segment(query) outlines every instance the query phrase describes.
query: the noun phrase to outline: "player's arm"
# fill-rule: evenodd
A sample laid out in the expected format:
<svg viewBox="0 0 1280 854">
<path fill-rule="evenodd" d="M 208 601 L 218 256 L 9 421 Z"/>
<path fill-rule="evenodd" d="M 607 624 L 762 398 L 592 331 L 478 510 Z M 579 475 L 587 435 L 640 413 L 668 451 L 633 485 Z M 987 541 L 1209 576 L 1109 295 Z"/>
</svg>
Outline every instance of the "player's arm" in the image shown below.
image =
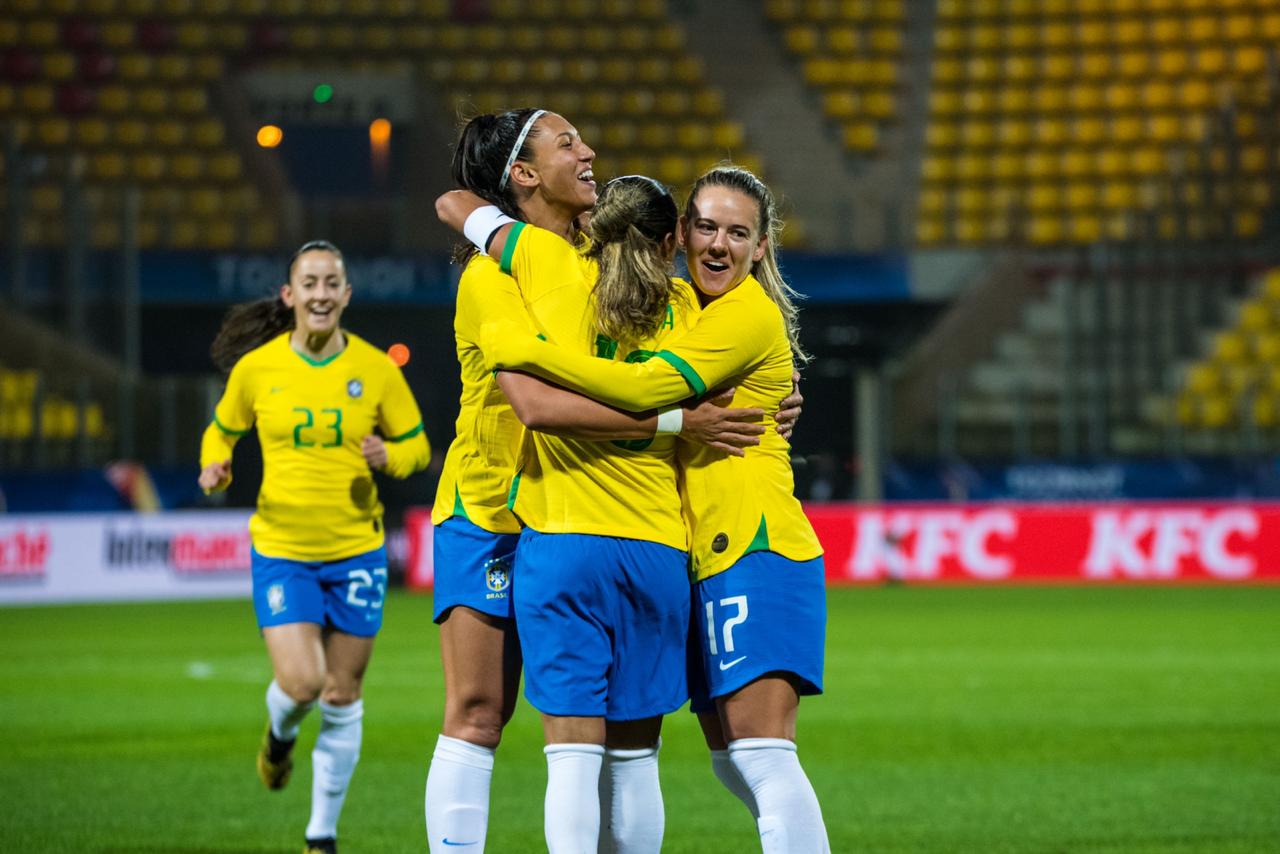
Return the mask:
<svg viewBox="0 0 1280 854">
<path fill-rule="evenodd" d="M 418 406 L 399 368 L 391 364 L 389 378 L 378 410 L 379 426 L 384 438 L 372 435 L 362 439 L 362 453 L 371 468 L 376 468 L 393 477 L 405 478 L 429 465 L 431 452 Z"/>
<path fill-rule="evenodd" d="M 664 349 L 645 362 L 630 363 L 594 358 L 538 339 L 499 319 L 481 327 L 482 349 L 492 368 L 530 372 L 611 405 L 632 411 L 669 406 L 692 396 L 702 396 L 708 389 L 720 387 L 753 368 L 768 350 L 771 331 L 768 316 L 740 310 L 718 311 L 715 305 L 704 311 L 693 329 L 668 341 Z"/>
<path fill-rule="evenodd" d="M 251 401 L 247 399 L 245 374 L 246 370 L 241 363 L 237 363 L 231 373 L 224 393 L 215 408 L 213 419 L 202 436 L 200 459 L 201 471 L 198 477 L 198 484 L 206 494 L 226 489 L 231 481 L 231 460 L 235 443 L 252 428 L 254 417 Z"/>
<path fill-rule="evenodd" d="M 583 440 L 638 439 L 650 438 L 658 433 L 660 414 L 652 411 L 639 413 L 621 411 L 528 374 L 504 371 L 497 373 L 497 380 L 520 421 L 530 429 L 554 435 Z M 681 435 L 739 456 L 742 448 L 758 444 L 763 429 L 758 423 L 760 410 L 725 409 L 726 400 L 717 403 L 707 402 L 687 411 L 664 432 Z"/>
<path fill-rule="evenodd" d="M 496 258 L 502 257 L 509 237 L 517 221 L 504 214 L 495 206 L 468 190 L 452 190 L 438 197 L 435 204 L 437 215 L 442 223 L 465 236 L 483 253 Z"/>
</svg>

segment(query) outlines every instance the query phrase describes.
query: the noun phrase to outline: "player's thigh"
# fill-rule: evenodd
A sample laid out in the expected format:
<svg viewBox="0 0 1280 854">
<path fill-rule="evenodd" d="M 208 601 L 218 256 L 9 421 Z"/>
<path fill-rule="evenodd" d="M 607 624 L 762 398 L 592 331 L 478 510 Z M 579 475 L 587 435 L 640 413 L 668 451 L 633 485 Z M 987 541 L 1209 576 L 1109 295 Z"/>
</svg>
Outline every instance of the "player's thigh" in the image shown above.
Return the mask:
<svg viewBox="0 0 1280 854">
<path fill-rule="evenodd" d="M 363 679 L 373 652 L 374 637 L 353 635 L 335 630 L 325 630 L 324 635 L 325 673 L 323 699 L 331 704 L 346 705 L 360 698 Z"/>
<path fill-rule="evenodd" d="M 386 550 L 383 546 L 361 554 L 320 564 L 320 575 L 323 594 L 325 626 L 338 632 L 370 639 L 377 634 L 381 627 L 386 596 L 388 575 Z"/>
<path fill-rule="evenodd" d="M 320 624 L 309 622 L 296 622 L 262 628 L 262 633 L 272 664 L 274 677 L 278 685 L 291 697 L 300 702 L 309 702 L 318 696 L 325 682 L 326 660 Z"/>
<path fill-rule="evenodd" d="M 457 716 L 465 718 L 499 716 L 499 727 L 509 719 L 516 703 L 521 669 L 521 653 L 514 620 L 479 612 L 465 606 L 455 606 L 448 611 L 440 625 L 442 663 L 444 672 L 446 701 L 446 730 L 451 718 Z"/>
</svg>

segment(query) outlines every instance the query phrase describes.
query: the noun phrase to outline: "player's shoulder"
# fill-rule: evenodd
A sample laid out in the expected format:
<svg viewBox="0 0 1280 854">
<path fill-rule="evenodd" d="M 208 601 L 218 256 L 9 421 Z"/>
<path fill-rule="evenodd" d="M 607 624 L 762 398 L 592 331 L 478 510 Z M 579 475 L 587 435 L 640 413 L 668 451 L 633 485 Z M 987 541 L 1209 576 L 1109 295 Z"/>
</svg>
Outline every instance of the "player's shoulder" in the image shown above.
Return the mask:
<svg viewBox="0 0 1280 854">
<path fill-rule="evenodd" d="M 753 275 L 749 275 L 740 285 L 720 299 L 727 301 L 725 306 L 733 306 L 763 323 L 775 324 L 781 326 L 783 322 L 781 310 L 762 285 Z"/>
<path fill-rule="evenodd" d="M 459 284 L 459 291 L 489 282 L 497 278 L 508 278 L 506 273 L 501 270 L 497 260 L 489 256 L 477 253 L 467 261 L 462 273 Z"/>
<path fill-rule="evenodd" d="M 246 353 L 239 359 L 234 367 L 232 372 L 238 372 L 243 375 L 265 368 L 282 364 L 291 353 L 291 348 L 289 343 L 290 331 L 285 331 Z"/>
<path fill-rule="evenodd" d="M 347 340 L 347 345 L 352 362 L 373 367 L 379 370 L 394 368 L 394 364 L 386 352 L 357 335 L 343 330 Z"/>
</svg>

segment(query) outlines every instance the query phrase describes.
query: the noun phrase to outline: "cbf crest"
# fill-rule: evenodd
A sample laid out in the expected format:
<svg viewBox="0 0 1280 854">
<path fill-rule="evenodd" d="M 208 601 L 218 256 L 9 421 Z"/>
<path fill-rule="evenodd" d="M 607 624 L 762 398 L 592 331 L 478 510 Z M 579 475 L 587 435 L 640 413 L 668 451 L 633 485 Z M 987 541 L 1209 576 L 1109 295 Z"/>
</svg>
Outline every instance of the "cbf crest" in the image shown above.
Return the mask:
<svg viewBox="0 0 1280 854">
<path fill-rule="evenodd" d="M 267 603 L 272 615 L 278 615 L 284 611 L 286 607 L 285 598 L 285 591 L 283 585 L 279 584 L 273 584 L 268 588 L 267 595 Z"/>
<path fill-rule="evenodd" d="M 489 559 L 483 566 L 486 586 L 489 591 L 486 595 L 486 599 L 497 599 L 506 598 L 511 581 L 512 554 Z"/>
<path fill-rule="evenodd" d="M 348 396 L 356 400 L 363 396 L 363 384 L 361 380 L 356 378 L 348 380 L 347 387 Z"/>
</svg>

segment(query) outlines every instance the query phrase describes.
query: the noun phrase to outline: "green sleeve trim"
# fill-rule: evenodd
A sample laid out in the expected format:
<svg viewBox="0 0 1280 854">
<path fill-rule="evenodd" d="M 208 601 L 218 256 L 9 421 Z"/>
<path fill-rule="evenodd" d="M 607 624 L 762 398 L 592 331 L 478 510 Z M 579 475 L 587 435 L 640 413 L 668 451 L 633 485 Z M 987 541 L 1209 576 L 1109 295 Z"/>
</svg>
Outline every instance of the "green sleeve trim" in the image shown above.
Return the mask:
<svg viewBox="0 0 1280 854">
<path fill-rule="evenodd" d="M 345 345 L 344 348 L 336 353 L 322 359 L 316 359 L 304 353 L 297 351 L 296 349 L 292 350 L 296 355 L 309 365 L 313 367 L 324 367 L 331 363 L 347 351 Z"/>
<path fill-rule="evenodd" d="M 514 508 L 518 493 L 522 471 L 518 471 L 514 476 L 508 497 L 507 505 L 508 509 L 514 512 Z"/>
<path fill-rule="evenodd" d="M 235 430 L 223 425 L 215 414 L 213 418 L 214 424 L 224 433 L 231 436 L 242 437 L 248 434 L 249 429 L 241 430 Z"/>
<path fill-rule="evenodd" d="M 667 350 L 656 352 L 655 358 L 659 358 L 670 364 L 679 372 L 696 395 L 700 396 L 706 393 L 706 385 L 693 367 L 677 355 Z"/>
<path fill-rule="evenodd" d="M 770 551 L 770 545 L 766 519 L 762 513 L 759 527 L 753 539 L 744 552 L 743 555 L 758 551 Z"/>
<path fill-rule="evenodd" d="M 522 222 L 516 222 L 506 240 L 500 263 L 500 270 L 506 274 L 511 275 L 512 271 L 511 266 L 519 237 L 526 224 Z"/>
<path fill-rule="evenodd" d="M 452 515 L 466 519 L 470 521 L 461 497 L 458 486 L 455 483 L 455 503 L 452 511 Z"/>
<path fill-rule="evenodd" d="M 394 437 L 388 437 L 386 441 L 397 443 L 409 439 L 422 433 L 424 429 L 423 423 L 419 423 L 416 427 L 401 435 Z"/>
</svg>

